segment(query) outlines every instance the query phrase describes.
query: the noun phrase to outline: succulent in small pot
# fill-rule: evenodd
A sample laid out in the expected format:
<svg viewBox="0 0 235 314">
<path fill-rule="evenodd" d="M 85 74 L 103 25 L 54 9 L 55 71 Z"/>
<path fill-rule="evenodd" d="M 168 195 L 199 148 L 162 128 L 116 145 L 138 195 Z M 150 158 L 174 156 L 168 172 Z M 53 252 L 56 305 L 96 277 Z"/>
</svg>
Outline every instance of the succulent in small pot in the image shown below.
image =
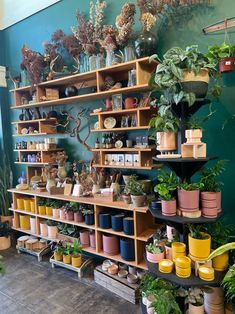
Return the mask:
<svg viewBox="0 0 235 314">
<path fill-rule="evenodd" d="M 198 211 L 199 209 L 199 203 L 200 189 L 203 188 L 203 183 L 200 182 L 196 183 L 190 183 L 184 182 L 182 183 L 181 183 L 179 188 L 178 191 L 178 198 L 179 206 L 180 210 L 188 212 Z"/>
<path fill-rule="evenodd" d="M 80 267 L 82 263 L 82 255 L 81 257 L 82 248 L 81 244 L 79 240 L 80 239 L 76 239 L 73 243 L 72 248 L 72 254 L 71 256 L 72 266 L 76 267 Z"/>
<path fill-rule="evenodd" d="M 47 220 L 48 232 L 48 237 L 52 239 L 56 239 L 58 234 L 58 229 L 57 227 L 58 223 L 52 220 Z"/>
<path fill-rule="evenodd" d="M 186 300 L 186 301 L 189 305 L 189 313 L 192 314 L 204 314 L 204 293 L 202 289 L 198 287 L 193 287 L 195 288 L 189 288 L 188 293 Z"/>
<path fill-rule="evenodd" d="M 131 196 L 132 203 L 133 203 L 135 207 L 141 207 L 145 205 L 146 200 L 146 196 L 144 192 L 144 189 L 143 184 L 138 181 L 138 177 L 136 175 L 132 175 L 129 179 L 128 182 L 125 187 L 125 193 L 130 194 Z"/>
<path fill-rule="evenodd" d="M 66 243 L 66 245 L 63 252 L 63 263 L 67 264 L 71 264 L 71 255 L 73 251 L 73 248 L 71 243 Z"/>
<path fill-rule="evenodd" d="M 207 260 L 207 259 L 210 254 L 211 248 L 211 236 L 207 233 L 206 233 L 201 225 L 195 225 L 189 224 L 188 227 L 190 232 L 188 235 L 188 241 L 189 251 L 190 257 L 194 260 Z"/>
<path fill-rule="evenodd" d="M 146 252 L 147 260 L 152 263 L 159 263 L 159 261 L 165 257 L 165 250 L 163 246 L 157 246 L 153 243 L 149 243 L 151 244 L 146 245 Z"/>
<path fill-rule="evenodd" d="M 208 52 L 207 56 L 211 62 L 218 63 L 219 63 L 219 69 L 221 73 L 234 71 L 235 65 L 235 45 L 230 45 L 225 42 L 220 45 L 221 46 L 217 45 L 209 46 L 208 48 Z"/>
<path fill-rule="evenodd" d="M 54 259 L 57 261 L 62 261 L 63 259 L 63 255 L 64 249 L 63 245 L 59 242 L 56 246 L 54 252 Z"/>
<path fill-rule="evenodd" d="M 88 204 L 83 204 L 79 206 L 83 207 L 82 208 L 82 213 L 85 218 L 85 223 L 88 225 L 94 225 L 94 209 L 92 205 Z"/>
</svg>

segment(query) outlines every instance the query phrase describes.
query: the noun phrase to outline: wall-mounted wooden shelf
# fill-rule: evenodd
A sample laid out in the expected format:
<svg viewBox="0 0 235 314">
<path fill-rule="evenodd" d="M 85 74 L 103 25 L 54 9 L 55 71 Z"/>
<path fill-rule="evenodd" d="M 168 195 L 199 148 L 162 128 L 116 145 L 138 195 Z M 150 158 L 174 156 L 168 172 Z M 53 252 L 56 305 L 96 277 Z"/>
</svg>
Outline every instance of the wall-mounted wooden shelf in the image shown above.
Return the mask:
<svg viewBox="0 0 235 314">
<path fill-rule="evenodd" d="M 20 161 L 16 161 L 15 164 L 19 164 L 36 165 L 56 165 L 56 164 L 53 160 L 52 155 L 57 152 L 59 151 L 63 151 L 63 149 L 59 148 L 53 148 L 55 149 L 41 150 L 27 150 L 22 149 L 13 151 L 18 152 L 18 160 Z M 24 161 L 25 159 L 25 154 L 27 159 L 27 157 L 28 153 L 32 153 L 37 154 L 35 153 L 40 153 L 41 162 L 34 162 Z"/>
<path fill-rule="evenodd" d="M 47 119 L 41 119 L 29 120 L 25 120 L 21 121 L 21 120 L 11 122 L 11 124 L 33 124 L 41 122 L 45 122 L 49 123 L 51 122 L 53 123 L 57 121 L 57 119 L 55 118 L 49 118 Z"/>
<path fill-rule="evenodd" d="M 133 152 L 137 152 L 141 151 L 146 152 L 144 151 L 150 152 L 148 151 L 156 150 L 156 146 L 154 145 L 149 147 L 143 148 L 134 147 L 130 148 L 125 147 L 119 148 L 112 148 L 108 149 L 104 148 L 96 149 L 92 149 L 93 152 L 130 152 L 128 151 Z"/>
<path fill-rule="evenodd" d="M 53 149 L 15 149 L 12 151 L 17 152 L 55 152 L 65 150 L 62 148 L 55 148 Z"/>
<path fill-rule="evenodd" d="M 145 170 L 150 170 L 158 168 L 162 167 L 161 166 L 159 163 L 159 165 L 155 165 L 155 164 L 152 166 L 127 166 L 111 165 L 100 165 L 94 164 L 93 167 L 98 168 L 107 168 L 124 169 L 128 169 Z"/>
<path fill-rule="evenodd" d="M 97 132 L 112 132 L 123 131 L 121 132 L 125 131 L 129 132 L 132 131 L 145 130 L 149 129 L 149 127 L 147 124 L 146 126 L 136 127 L 122 127 L 106 129 L 105 128 L 99 129 L 91 129 L 91 131 L 92 133 Z"/>
<path fill-rule="evenodd" d="M 40 166 L 47 165 L 52 165 L 56 163 L 39 162 L 14 162 L 15 164 L 30 165 Z"/>
<path fill-rule="evenodd" d="M 92 116 L 104 116 L 109 115 L 124 115 L 130 113 L 136 113 L 140 111 L 147 111 L 153 108 L 151 107 L 147 106 L 149 107 L 139 107 L 130 109 L 114 110 L 104 111 L 94 112 L 89 115 Z"/>
</svg>

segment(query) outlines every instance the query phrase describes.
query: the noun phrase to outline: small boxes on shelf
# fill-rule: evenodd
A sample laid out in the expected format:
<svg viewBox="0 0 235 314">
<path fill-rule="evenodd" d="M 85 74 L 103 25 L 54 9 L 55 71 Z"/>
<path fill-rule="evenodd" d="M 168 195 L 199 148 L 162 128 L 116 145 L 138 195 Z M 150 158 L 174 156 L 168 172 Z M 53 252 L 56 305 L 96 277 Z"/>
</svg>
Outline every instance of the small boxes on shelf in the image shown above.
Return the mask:
<svg viewBox="0 0 235 314">
<path fill-rule="evenodd" d="M 46 88 L 45 90 L 46 96 L 46 100 L 48 101 L 52 100 L 56 100 L 59 99 L 59 91 L 58 89 Z"/>
</svg>

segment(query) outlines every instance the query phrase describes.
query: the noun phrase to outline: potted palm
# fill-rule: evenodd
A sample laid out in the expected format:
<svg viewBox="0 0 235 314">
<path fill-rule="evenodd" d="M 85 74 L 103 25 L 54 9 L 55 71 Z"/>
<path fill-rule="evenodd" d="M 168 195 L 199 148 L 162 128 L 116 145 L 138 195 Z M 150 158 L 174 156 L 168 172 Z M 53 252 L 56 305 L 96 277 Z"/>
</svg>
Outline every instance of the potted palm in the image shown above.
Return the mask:
<svg viewBox="0 0 235 314">
<path fill-rule="evenodd" d="M 180 210 L 187 212 L 195 212 L 199 211 L 199 202 L 200 190 L 203 186 L 203 183 L 199 182 L 195 183 L 191 183 L 183 182 L 178 189 L 178 198 L 179 206 Z"/>
<path fill-rule="evenodd" d="M 1 194 L 0 201 L 0 221 L 3 222 L 8 221 L 11 225 L 13 216 L 11 214 L 9 210 L 10 209 L 12 200 L 11 195 L 8 191 L 12 186 L 12 173 L 10 165 L 8 158 L 4 155 L 2 160 L 0 164 L 0 196 Z"/>
<path fill-rule="evenodd" d="M 166 216 L 172 216 L 176 215 L 176 200 L 174 195 L 174 191 L 176 191 L 177 185 L 178 183 L 176 174 L 173 172 L 168 172 L 164 170 L 161 169 L 159 175 L 158 174 L 158 179 L 160 183 L 155 186 L 154 191 L 158 193 L 161 200 L 161 202 L 162 214 Z"/>
<path fill-rule="evenodd" d="M 81 255 L 82 247 L 80 242 L 79 239 L 77 239 L 73 242 L 72 249 L 72 266 L 76 267 L 80 267 L 82 263 L 82 257 Z"/>
<path fill-rule="evenodd" d="M 217 217 L 218 212 L 222 211 L 221 210 L 221 190 L 220 190 L 223 183 L 217 180 L 217 178 L 225 169 L 225 165 L 226 161 L 224 160 L 220 160 L 216 162 L 216 163 L 213 167 L 209 168 L 208 167 L 204 167 L 201 171 L 201 182 L 203 185 L 201 188 L 201 194 L 202 212 L 202 216 L 212 218 Z"/>
<path fill-rule="evenodd" d="M 189 224 L 188 226 L 189 230 L 188 239 L 189 252 L 190 256 L 193 260 L 207 260 L 208 256 L 210 255 L 211 247 L 211 236 L 207 233 L 203 232 L 203 229 L 201 225 L 195 225 Z"/>
<path fill-rule="evenodd" d="M 9 248 L 10 248 L 11 244 L 10 231 L 11 231 L 10 226 L 8 221 L 4 222 L 0 222 L 0 250 L 5 250 Z"/>
<path fill-rule="evenodd" d="M 208 48 L 208 52 L 207 56 L 209 60 L 213 63 L 219 63 L 219 69 L 221 73 L 233 71 L 235 67 L 235 45 L 231 45 L 224 42 L 220 46 L 218 45 L 209 46 Z"/>
<path fill-rule="evenodd" d="M 143 184 L 138 181 L 138 177 L 135 175 L 131 175 L 126 185 L 126 191 L 130 191 L 129 192 L 131 196 L 132 203 L 133 203 L 135 207 L 140 207 L 144 206 L 146 200 L 146 196 L 144 192 L 144 188 Z"/>
<path fill-rule="evenodd" d="M 92 205 L 86 204 L 82 204 L 81 206 L 80 204 L 82 211 L 82 213 L 85 218 L 85 223 L 88 225 L 94 225 L 94 209 Z"/>
<path fill-rule="evenodd" d="M 159 245 L 160 246 L 153 244 L 155 243 L 151 243 L 147 245 L 146 246 L 146 256 L 148 261 L 152 263 L 159 263 L 159 261 L 165 257 L 165 252 L 164 247 Z"/>
<path fill-rule="evenodd" d="M 47 220 L 48 233 L 48 237 L 51 239 L 56 239 L 58 234 L 58 226 L 57 228 L 58 223 L 52 220 Z"/>
<path fill-rule="evenodd" d="M 154 116 L 151 119 L 149 123 L 149 127 L 154 130 L 155 133 L 156 131 L 157 150 L 162 151 L 171 151 L 176 150 L 177 145 L 176 144 L 176 134 L 178 130 L 179 125 L 179 121 L 172 113 L 169 105 L 161 105 L 159 108 L 158 113 Z"/>
<path fill-rule="evenodd" d="M 186 300 L 186 301 L 189 305 L 189 309 L 188 313 L 191 314 L 204 314 L 204 294 L 202 289 L 198 287 L 193 287 L 195 288 L 189 288 L 188 293 Z"/>
</svg>

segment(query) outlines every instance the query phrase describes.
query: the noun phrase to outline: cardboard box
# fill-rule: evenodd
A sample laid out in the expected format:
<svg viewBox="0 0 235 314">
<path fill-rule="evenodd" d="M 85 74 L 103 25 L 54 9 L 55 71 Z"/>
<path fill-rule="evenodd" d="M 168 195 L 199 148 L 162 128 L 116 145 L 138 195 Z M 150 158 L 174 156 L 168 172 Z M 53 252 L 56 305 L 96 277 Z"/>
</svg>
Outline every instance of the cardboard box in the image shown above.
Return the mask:
<svg viewBox="0 0 235 314">
<path fill-rule="evenodd" d="M 131 154 L 125 154 L 125 166 L 131 166 L 132 168 L 133 164 L 133 155 Z"/>
</svg>

